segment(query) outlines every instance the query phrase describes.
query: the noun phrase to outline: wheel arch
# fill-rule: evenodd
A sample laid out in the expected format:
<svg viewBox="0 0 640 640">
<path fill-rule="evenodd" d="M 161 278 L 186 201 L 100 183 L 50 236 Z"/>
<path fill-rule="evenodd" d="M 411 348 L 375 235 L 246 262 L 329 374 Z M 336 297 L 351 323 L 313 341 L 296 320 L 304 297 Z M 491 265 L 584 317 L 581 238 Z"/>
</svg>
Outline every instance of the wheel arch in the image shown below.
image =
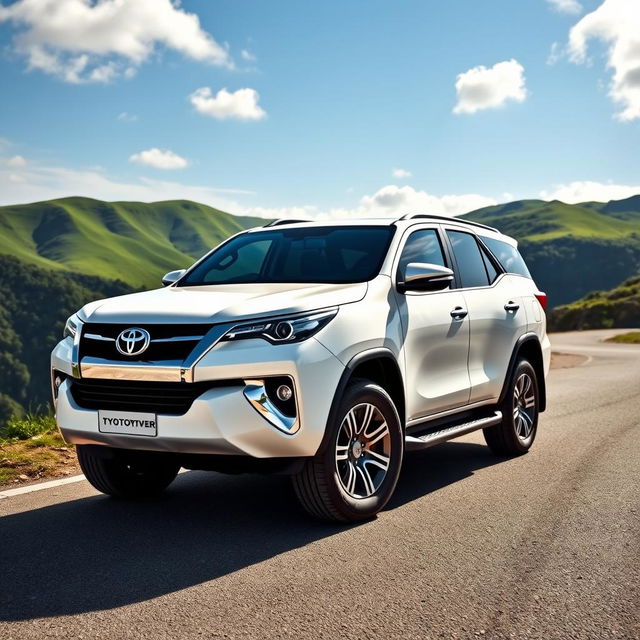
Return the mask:
<svg viewBox="0 0 640 640">
<path fill-rule="evenodd" d="M 325 430 L 325 437 L 318 450 L 323 451 L 327 441 L 326 434 L 330 431 L 329 426 L 335 422 L 341 401 L 350 382 L 355 379 L 365 379 L 379 385 L 386 390 L 395 404 L 403 429 L 405 425 L 406 415 L 404 385 L 401 369 L 395 356 L 389 348 L 379 347 L 356 354 L 347 364 L 339 380 L 330 409 Z"/>
<path fill-rule="evenodd" d="M 502 390 L 499 399 L 499 403 L 503 403 L 509 384 L 519 360 L 523 358 L 529 361 L 535 370 L 540 398 L 539 411 L 543 412 L 546 408 L 547 399 L 546 395 L 546 382 L 544 372 L 544 363 L 542 349 L 538 335 L 534 333 L 527 333 L 519 338 L 514 347 L 510 360 Z"/>
</svg>

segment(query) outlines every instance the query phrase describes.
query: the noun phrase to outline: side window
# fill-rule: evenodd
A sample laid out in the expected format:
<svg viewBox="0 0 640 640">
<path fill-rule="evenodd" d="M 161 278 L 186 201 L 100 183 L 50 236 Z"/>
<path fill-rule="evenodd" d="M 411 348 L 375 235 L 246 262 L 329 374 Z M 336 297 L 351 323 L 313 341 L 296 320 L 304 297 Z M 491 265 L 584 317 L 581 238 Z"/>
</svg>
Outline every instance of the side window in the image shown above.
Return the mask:
<svg viewBox="0 0 640 640">
<path fill-rule="evenodd" d="M 515 274 L 531 278 L 531 275 L 524 261 L 517 248 L 507 243 L 493 238 L 483 237 L 483 241 L 498 260 L 506 272 Z"/>
<path fill-rule="evenodd" d="M 499 274 L 494 265 L 491 259 L 485 249 L 481 246 L 481 252 L 490 283 L 491 284 L 496 280 Z"/>
<path fill-rule="evenodd" d="M 398 270 L 399 274 L 403 274 L 407 265 L 412 262 L 434 264 L 441 266 L 446 266 L 443 252 L 437 231 L 433 229 L 422 229 L 414 232 L 410 235 L 405 244 L 400 258 Z"/>
<path fill-rule="evenodd" d="M 459 278 L 463 288 L 485 286 L 489 285 L 489 280 L 485 266 L 484 260 L 477 242 L 474 236 L 468 233 L 455 231 L 446 231 L 451 243 L 459 272 Z"/>
</svg>

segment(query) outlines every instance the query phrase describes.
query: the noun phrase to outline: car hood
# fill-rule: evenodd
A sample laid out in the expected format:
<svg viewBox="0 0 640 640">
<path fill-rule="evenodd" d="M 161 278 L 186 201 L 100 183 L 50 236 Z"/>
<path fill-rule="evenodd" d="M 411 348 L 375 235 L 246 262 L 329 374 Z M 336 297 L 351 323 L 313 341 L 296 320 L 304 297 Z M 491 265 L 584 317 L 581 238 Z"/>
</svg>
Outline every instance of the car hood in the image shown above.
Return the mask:
<svg viewBox="0 0 640 640">
<path fill-rule="evenodd" d="M 367 283 L 341 284 L 287 284 L 255 284 L 215 285 L 188 287 L 170 287 L 97 301 L 86 305 L 79 314 L 81 320 L 88 322 L 113 323 L 203 323 L 232 322 L 243 319 L 308 311 L 355 302 L 363 298 L 367 290 Z"/>
</svg>

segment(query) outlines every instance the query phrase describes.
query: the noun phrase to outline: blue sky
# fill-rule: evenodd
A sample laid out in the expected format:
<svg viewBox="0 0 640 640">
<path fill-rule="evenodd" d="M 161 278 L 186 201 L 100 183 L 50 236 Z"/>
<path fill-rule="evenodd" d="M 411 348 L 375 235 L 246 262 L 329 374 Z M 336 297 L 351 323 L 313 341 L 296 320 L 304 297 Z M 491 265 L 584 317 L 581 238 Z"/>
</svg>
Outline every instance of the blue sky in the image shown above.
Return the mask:
<svg viewBox="0 0 640 640">
<path fill-rule="evenodd" d="M 558 197 L 566 201 L 619 198 L 640 191 L 640 8 L 638 0 L 392 0 L 325 0 L 321 2 L 246 0 L 73 0 L 0 0 L 0 203 L 25 202 L 66 195 L 82 195 L 113 200 L 153 200 L 186 197 L 238 213 L 270 215 L 383 215 L 418 209 L 455 214 L 490 203 L 526 197 Z"/>
</svg>

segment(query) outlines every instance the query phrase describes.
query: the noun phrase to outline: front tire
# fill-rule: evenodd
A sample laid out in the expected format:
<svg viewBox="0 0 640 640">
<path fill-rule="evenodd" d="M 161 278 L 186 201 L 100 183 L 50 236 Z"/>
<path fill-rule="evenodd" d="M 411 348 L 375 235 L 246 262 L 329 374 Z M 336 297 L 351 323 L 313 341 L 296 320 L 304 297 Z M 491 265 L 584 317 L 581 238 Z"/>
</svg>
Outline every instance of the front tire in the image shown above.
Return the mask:
<svg viewBox="0 0 640 640">
<path fill-rule="evenodd" d="M 539 412 L 539 393 L 536 373 L 532 365 L 527 360 L 520 360 L 516 367 L 503 401 L 499 407 L 503 414 L 503 419 L 501 423 L 483 430 L 486 443 L 494 454 L 504 456 L 520 455 L 526 453 L 531 447 L 536 437 Z"/>
<path fill-rule="evenodd" d="M 396 407 L 388 394 L 382 387 L 367 381 L 355 381 L 347 389 L 340 405 L 335 424 L 329 425 L 326 443 L 316 456 L 308 460 L 300 473 L 293 477 L 294 488 L 300 502 L 307 512 L 319 519 L 344 522 L 355 522 L 372 518 L 386 505 L 394 491 L 402 464 L 404 449 L 404 435 Z"/>
<path fill-rule="evenodd" d="M 141 498 L 153 496 L 158 494 L 168 487 L 178 474 L 180 466 L 162 454 L 149 454 L 124 451 L 107 456 L 105 452 L 96 452 L 92 446 L 78 445 L 76 449 L 80 466 L 89 483 L 99 491 L 108 495 L 124 498 Z"/>
</svg>

